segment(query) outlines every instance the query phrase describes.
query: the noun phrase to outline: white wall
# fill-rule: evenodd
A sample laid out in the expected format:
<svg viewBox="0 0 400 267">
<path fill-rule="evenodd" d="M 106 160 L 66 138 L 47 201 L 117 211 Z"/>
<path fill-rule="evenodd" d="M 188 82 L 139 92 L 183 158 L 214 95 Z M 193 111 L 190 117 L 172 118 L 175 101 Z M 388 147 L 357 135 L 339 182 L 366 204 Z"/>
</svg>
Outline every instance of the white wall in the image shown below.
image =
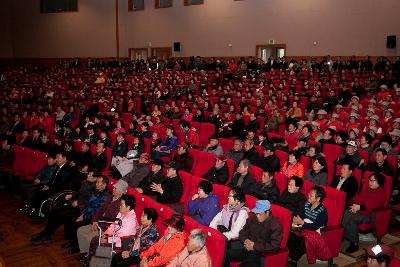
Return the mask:
<svg viewBox="0 0 400 267">
<path fill-rule="evenodd" d="M 128 56 L 128 49 L 146 47 L 149 41 L 155 47 L 172 46 L 173 42 L 180 41 L 183 49 L 174 56 L 244 56 L 255 55 L 255 45 L 267 43 L 269 39 L 273 39 L 278 43 L 287 43 L 287 53 L 291 56 L 323 55 L 327 54 L 336 55 L 400 55 L 400 49 L 386 49 L 386 35 L 397 35 L 400 42 L 400 21 L 398 13 L 400 9 L 400 0 L 246 0 L 242 1 L 226 0 L 204 0 L 204 5 L 183 6 L 183 0 L 174 0 L 174 8 L 154 9 L 154 0 L 145 0 L 145 11 L 128 12 L 127 0 L 119 0 L 120 56 Z M 13 1 L 13 48 L 15 57 L 109 57 L 116 56 L 115 17 L 115 0 L 79 0 L 79 12 L 59 14 L 39 14 L 39 0 L 30 0 L 21 5 L 20 1 Z M 317 45 L 312 45 L 315 40 Z M 232 47 L 227 47 L 230 42 Z"/>
</svg>

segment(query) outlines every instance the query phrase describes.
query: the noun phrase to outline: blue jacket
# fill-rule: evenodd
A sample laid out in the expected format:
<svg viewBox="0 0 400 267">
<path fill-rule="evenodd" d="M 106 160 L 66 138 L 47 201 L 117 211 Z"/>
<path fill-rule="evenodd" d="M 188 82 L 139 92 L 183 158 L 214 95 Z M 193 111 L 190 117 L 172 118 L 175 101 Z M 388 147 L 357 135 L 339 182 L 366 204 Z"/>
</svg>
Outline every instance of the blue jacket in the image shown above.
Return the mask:
<svg viewBox="0 0 400 267">
<path fill-rule="evenodd" d="M 189 202 L 188 203 L 188 211 L 189 215 L 193 218 L 199 223 L 203 225 L 209 225 L 213 218 L 221 211 L 219 199 L 212 191 L 208 196 L 207 198 L 201 199 L 192 200 L 191 198 Z"/>
<path fill-rule="evenodd" d="M 83 218 L 85 221 L 89 221 L 93 218 L 92 217 L 107 199 L 109 195 L 108 190 L 104 190 L 100 192 L 96 190 L 96 192 L 92 194 L 86 207 L 83 208 L 81 212 L 82 212 Z"/>
<path fill-rule="evenodd" d="M 41 184 L 46 184 L 48 183 L 50 179 L 53 175 L 57 168 L 57 164 L 55 164 L 51 166 L 47 165 L 42 168 L 36 175 L 36 176 L 34 177 L 39 179 Z"/>
<path fill-rule="evenodd" d="M 166 137 L 159 146 L 160 146 L 160 151 L 175 150 L 177 149 L 178 139 L 176 136 L 171 136 L 173 137 Z"/>
</svg>

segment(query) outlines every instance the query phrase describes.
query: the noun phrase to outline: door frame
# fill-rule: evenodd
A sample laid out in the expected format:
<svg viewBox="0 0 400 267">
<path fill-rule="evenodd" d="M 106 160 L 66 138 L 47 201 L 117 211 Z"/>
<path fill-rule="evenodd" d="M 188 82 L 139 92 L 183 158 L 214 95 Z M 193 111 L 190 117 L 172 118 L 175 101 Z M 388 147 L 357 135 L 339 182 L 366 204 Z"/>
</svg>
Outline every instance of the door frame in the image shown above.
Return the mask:
<svg viewBox="0 0 400 267">
<path fill-rule="evenodd" d="M 144 47 L 140 48 L 129 48 L 128 50 L 129 52 L 128 53 L 130 61 L 132 57 L 132 54 L 136 51 L 141 51 L 146 50 L 147 52 L 147 59 L 151 57 L 150 52 L 149 54 L 149 49 L 147 47 Z"/>
<path fill-rule="evenodd" d="M 155 56 L 154 50 L 159 49 L 168 50 L 170 55 L 169 59 L 170 58 L 172 58 L 172 47 L 151 47 L 151 52 L 150 54 L 153 59 Z"/>
<path fill-rule="evenodd" d="M 259 44 L 261 45 L 256 45 L 255 52 L 255 57 L 258 58 L 258 53 L 259 49 L 265 48 L 280 49 L 285 49 L 285 58 L 287 55 L 287 45 L 285 44 Z"/>
</svg>

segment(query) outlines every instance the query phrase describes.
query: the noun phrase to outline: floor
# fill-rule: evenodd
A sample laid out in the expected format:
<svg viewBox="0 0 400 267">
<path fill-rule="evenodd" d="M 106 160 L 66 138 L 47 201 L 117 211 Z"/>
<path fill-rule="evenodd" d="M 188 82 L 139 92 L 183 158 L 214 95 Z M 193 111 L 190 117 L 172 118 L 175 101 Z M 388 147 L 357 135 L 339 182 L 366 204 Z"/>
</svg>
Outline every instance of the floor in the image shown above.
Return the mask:
<svg viewBox="0 0 400 267">
<path fill-rule="evenodd" d="M 77 255 L 69 255 L 66 250 L 60 247 L 64 243 L 62 230 L 57 231 L 54 237 L 54 242 L 43 246 L 32 246 L 30 243 L 31 236 L 38 233 L 43 228 L 43 224 L 32 224 L 26 215 L 21 214 L 17 210 L 21 204 L 19 200 L 3 191 L 0 194 L 0 225 L 0 266 L 15 267 L 27 266 L 32 267 L 70 267 L 81 266 L 80 262 L 76 259 Z M 342 254 L 334 261 L 339 267 L 350 266 L 360 267 L 365 265 L 363 258 L 363 251 L 361 248 L 360 251 L 351 255 Z M 400 223 L 394 220 L 391 223 L 390 235 L 384 238 L 384 242 L 389 242 L 394 249 L 397 257 L 400 257 Z M 310 266 L 303 257 L 298 266 Z M 311 266 L 325 266 L 328 264 L 322 262 Z M 372 244 L 362 243 L 361 246 L 367 246 Z"/>
</svg>

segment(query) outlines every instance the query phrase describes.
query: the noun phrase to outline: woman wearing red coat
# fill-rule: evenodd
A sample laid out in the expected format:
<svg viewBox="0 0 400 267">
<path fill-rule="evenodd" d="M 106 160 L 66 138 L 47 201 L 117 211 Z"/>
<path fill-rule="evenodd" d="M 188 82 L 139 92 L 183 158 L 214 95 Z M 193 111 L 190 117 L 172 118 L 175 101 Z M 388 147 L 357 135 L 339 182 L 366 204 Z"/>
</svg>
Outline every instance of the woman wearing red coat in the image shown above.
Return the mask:
<svg viewBox="0 0 400 267">
<path fill-rule="evenodd" d="M 281 170 L 281 172 L 285 177 L 290 178 L 293 176 L 299 176 L 297 177 L 303 178 L 304 174 L 304 167 L 302 163 L 300 162 L 301 154 L 297 151 L 292 150 L 294 151 L 289 152 L 288 159 L 288 160 L 284 165 Z"/>
<path fill-rule="evenodd" d="M 342 224 L 345 230 L 344 237 L 346 240 L 350 241 L 350 246 L 346 250 L 347 253 L 352 253 L 358 250 L 358 225 L 366 223 L 371 223 L 371 216 L 374 210 L 384 207 L 387 197 L 384 189 L 385 179 L 383 175 L 379 173 L 375 173 L 370 176 L 368 180 L 368 187 L 363 190 L 360 195 L 355 197 L 353 203 L 347 211 L 345 212 Z"/>
</svg>

